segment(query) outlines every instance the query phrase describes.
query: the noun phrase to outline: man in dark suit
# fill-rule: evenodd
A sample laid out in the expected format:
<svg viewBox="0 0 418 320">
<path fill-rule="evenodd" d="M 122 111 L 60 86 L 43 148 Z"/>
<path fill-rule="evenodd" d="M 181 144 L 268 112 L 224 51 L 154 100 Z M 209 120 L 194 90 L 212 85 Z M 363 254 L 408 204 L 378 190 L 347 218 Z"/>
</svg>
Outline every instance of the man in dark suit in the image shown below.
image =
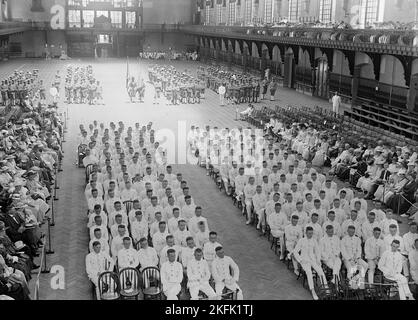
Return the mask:
<svg viewBox="0 0 418 320">
<path fill-rule="evenodd" d="M 32 256 L 38 256 L 37 249 L 37 243 L 35 235 L 33 229 L 25 229 L 25 221 L 22 219 L 14 208 L 9 208 L 7 212 L 0 215 L 0 220 L 4 222 L 6 227 L 6 233 L 13 242 L 21 241 L 29 247 Z"/>
<path fill-rule="evenodd" d="M 389 164 L 390 163 L 386 162 L 385 161 L 383 169 L 379 177 L 372 186 L 369 193 L 367 197 L 365 197 L 366 200 L 370 200 L 374 198 L 374 194 L 380 185 L 386 183 L 389 179 L 392 173 L 388 170 Z"/>
</svg>

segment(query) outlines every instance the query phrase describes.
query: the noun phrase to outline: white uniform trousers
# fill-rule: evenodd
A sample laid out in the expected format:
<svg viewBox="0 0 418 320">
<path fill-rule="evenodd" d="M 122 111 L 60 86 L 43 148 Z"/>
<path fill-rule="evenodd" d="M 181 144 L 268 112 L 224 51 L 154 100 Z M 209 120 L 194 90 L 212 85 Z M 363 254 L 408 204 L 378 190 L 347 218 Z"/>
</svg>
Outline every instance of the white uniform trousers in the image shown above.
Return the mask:
<svg viewBox="0 0 418 320">
<path fill-rule="evenodd" d="M 227 284 L 225 281 L 215 282 L 215 289 L 218 300 L 221 300 L 223 290 L 225 287 L 234 292 L 235 293 L 238 289 L 237 296 L 237 300 L 243 300 L 243 296 L 241 288 L 238 285 L 235 281 L 232 282 Z"/>
<path fill-rule="evenodd" d="M 339 275 L 342 263 L 340 258 L 336 257 L 323 261 L 325 265 L 333 270 L 333 275 L 339 277 Z"/>
<path fill-rule="evenodd" d="M 177 283 L 167 283 L 169 284 L 164 284 L 163 287 L 164 294 L 166 295 L 168 301 L 169 300 L 178 300 L 177 294 L 179 294 L 181 290 L 181 285 Z"/>
<path fill-rule="evenodd" d="M 322 279 L 322 281 L 325 285 L 327 283 L 326 280 L 325 275 L 321 267 L 316 262 L 308 261 L 303 261 L 302 260 L 301 265 L 306 274 L 308 283 L 309 289 L 312 290 L 314 289 L 313 276 L 312 270 L 313 268 Z"/>
<path fill-rule="evenodd" d="M 411 296 L 411 292 L 409 287 L 407 278 L 401 274 L 397 274 L 391 277 L 385 275 L 386 278 L 397 282 L 400 300 L 406 300 L 406 296 Z"/>
<path fill-rule="evenodd" d="M 189 287 L 191 298 L 191 300 L 199 300 L 199 291 L 201 291 L 208 296 L 209 300 L 214 300 L 216 296 L 215 292 L 206 280 L 206 282 L 200 282 L 194 281 L 191 283 L 189 283 Z"/>
</svg>

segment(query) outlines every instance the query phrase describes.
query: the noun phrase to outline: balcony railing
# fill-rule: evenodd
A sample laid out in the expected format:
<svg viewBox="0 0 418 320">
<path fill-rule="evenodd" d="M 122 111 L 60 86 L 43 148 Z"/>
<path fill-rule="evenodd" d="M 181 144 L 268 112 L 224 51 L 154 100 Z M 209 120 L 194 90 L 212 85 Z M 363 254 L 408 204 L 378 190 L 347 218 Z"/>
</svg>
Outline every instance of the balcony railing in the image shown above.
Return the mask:
<svg viewBox="0 0 418 320">
<path fill-rule="evenodd" d="M 226 37 L 289 44 L 334 48 L 345 50 L 376 51 L 381 51 L 398 54 L 413 56 L 418 56 L 418 32 L 413 30 L 409 31 L 381 29 L 335 29 L 298 27 L 294 28 L 285 27 L 281 28 L 253 27 L 227 26 L 196 26 L 187 25 L 179 27 L 181 30 L 188 33 L 218 37 L 222 36 Z"/>
</svg>

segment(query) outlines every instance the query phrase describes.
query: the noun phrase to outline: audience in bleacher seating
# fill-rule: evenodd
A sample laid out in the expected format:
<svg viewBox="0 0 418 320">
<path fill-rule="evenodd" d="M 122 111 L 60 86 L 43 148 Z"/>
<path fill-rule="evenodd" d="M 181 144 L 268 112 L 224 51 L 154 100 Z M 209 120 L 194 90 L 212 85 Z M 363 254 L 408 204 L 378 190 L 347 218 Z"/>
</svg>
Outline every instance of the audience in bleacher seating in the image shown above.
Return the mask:
<svg viewBox="0 0 418 320">
<path fill-rule="evenodd" d="M 43 244 L 40 226 L 44 224 L 50 209 L 48 202 L 51 196 L 56 172 L 60 170 L 60 163 L 63 157 L 61 145 L 63 130 L 63 124 L 58 115 L 56 104 L 46 106 L 44 103 L 46 99 L 43 82 L 38 77 L 38 69 L 31 72 L 16 72 L 4 82 L 1 88 L 2 103 L 6 106 L 6 113 L 14 112 L 14 116 L 7 122 L 0 123 L 1 132 L 0 139 L 0 276 L 1 287 L 0 293 L 15 299 L 30 299 L 29 295 L 28 282 L 31 278 L 31 270 L 40 268 L 34 262 L 34 257 L 39 256 Z M 11 86 L 7 87 L 8 82 Z"/>
<path fill-rule="evenodd" d="M 88 144 L 78 161 L 86 166 L 87 182 L 85 193 L 88 210 L 87 225 L 90 238 L 89 253 L 86 258 L 86 268 L 89 278 L 95 287 L 98 300 L 106 294 L 106 285 L 101 293 L 98 284 L 100 275 L 106 271 L 119 272 L 126 268 L 134 268 L 142 272 L 149 267 L 158 268 L 161 276 L 162 291 L 168 300 L 178 300 L 182 287 L 189 288 L 191 299 L 201 299 L 200 291 L 209 299 L 220 299 L 226 294 L 236 294 L 237 298 L 242 298 L 242 292 L 237 283 L 239 279 L 239 270 L 233 260 L 216 251 L 220 245 L 217 241 L 217 234 L 209 229 L 207 220 L 202 214 L 202 207 L 196 204 L 187 183 L 180 172 L 175 174 L 171 165 L 167 164 L 167 154 L 155 139 L 155 133 L 151 122 L 146 126 L 125 127 L 123 123 L 110 123 L 109 128 L 95 122 L 87 127 L 80 125 L 79 143 Z M 229 265 L 234 269 L 233 274 L 229 274 Z M 210 267 L 215 264 L 216 270 Z"/>
<path fill-rule="evenodd" d="M 147 51 L 141 52 L 139 53 L 139 57 L 142 59 L 155 60 L 187 60 L 196 61 L 199 59 L 199 55 L 196 51 L 192 52 L 178 52 L 174 50 L 169 50 L 171 51 L 157 51 L 151 52 Z"/>
<path fill-rule="evenodd" d="M 329 124 L 323 123 L 323 118 L 316 121 L 306 120 L 308 111 L 300 112 L 278 107 L 278 112 L 268 121 L 263 121 L 264 132 L 259 130 L 203 128 L 192 126 L 189 136 L 189 150 L 199 156 L 199 163 L 226 193 L 241 209 L 249 225 L 254 223 L 260 231 L 274 237 L 272 247 L 279 247 L 280 259 L 289 261 L 298 277 L 306 277 L 314 299 L 318 298 L 332 284 L 344 285 L 359 289 L 379 285 L 380 273 L 400 289 L 400 299 L 414 299 L 407 289 L 409 281 L 414 281 L 412 268 L 416 267 L 415 256 L 415 241 L 418 237 L 416 222 L 411 222 L 410 231 L 402 237 L 399 233 L 399 216 L 417 221 L 417 150 L 404 147 L 391 146 L 383 141 L 351 141 L 340 136 L 338 129 L 338 117 Z M 401 269 L 388 270 L 386 262 L 380 262 L 384 254 L 386 259 L 392 247 L 396 247 L 397 257 L 401 264 Z M 245 119 L 260 126 L 260 118 L 252 116 Z M 258 152 L 263 156 L 258 158 L 253 155 Z M 311 268 L 315 270 L 313 278 Z M 374 200 L 372 204 L 366 200 Z"/>
</svg>

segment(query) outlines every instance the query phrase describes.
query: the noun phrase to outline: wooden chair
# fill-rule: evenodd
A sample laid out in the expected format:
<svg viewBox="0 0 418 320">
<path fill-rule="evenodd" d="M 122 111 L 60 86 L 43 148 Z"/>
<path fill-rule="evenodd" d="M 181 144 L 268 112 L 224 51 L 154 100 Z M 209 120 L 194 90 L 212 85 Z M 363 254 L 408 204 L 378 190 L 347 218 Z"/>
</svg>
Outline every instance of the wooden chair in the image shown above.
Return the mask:
<svg viewBox="0 0 418 320">
<path fill-rule="evenodd" d="M 92 174 L 94 166 L 93 164 L 88 164 L 85 169 L 85 179 L 86 183 L 89 183 L 90 177 L 91 173 Z"/>
<path fill-rule="evenodd" d="M 146 267 L 142 272 L 142 291 L 144 296 L 144 300 L 151 299 L 149 300 L 156 299 L 162 300 L 162 288 L 160 272 L 159 268 L 155 267 Z"/>
<path fill-rule="evenodd" d="M 120 294 L 122 298 L 128 299 L 132 299 L 138 300 L 138 296 L 140 292 L 140 273 L 137 269 L 133 268 L 125 268 L 120 270 L 119 274 L 120 284 Z"/>
<path fill-rule="evenodd" d="M 85 156 L 86 152 L 87 146 L 86 144 L 82 144 L 78 146 L 78 167 L 81 168 L 85 165 L 83 165 L 83 160 Z"/>
<path fill-rule="evenodd" d="M 107 271 L 99 275 L 98 283 L 100 296 L 101 301 L 102 300 L 118 300 L 120 297 L 120 283 L 118 274 L 114 272 L 108 271 Z"/>
<path fill-rule="evenodd" d="M 131 200 L 126 200 L 128 201 L 124 201 L 123 203 L 125 207 L 126 212 L 128 215 L 130 211 L 131 211 L 133 207 L 133 201 Z"/>
</svg>

